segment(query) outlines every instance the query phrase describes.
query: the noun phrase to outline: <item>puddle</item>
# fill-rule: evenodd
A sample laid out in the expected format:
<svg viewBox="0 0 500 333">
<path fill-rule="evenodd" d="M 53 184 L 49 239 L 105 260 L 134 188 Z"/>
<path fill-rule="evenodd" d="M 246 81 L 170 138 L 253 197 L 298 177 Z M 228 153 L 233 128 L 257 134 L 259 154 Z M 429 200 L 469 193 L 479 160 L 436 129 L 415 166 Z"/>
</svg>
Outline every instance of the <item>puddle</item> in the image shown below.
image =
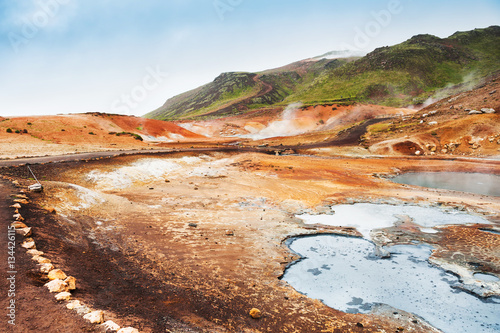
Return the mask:
<svg viewBox="0 0 500 333">
<path fill-rule="evenodd" d="M 431 188 L 452 190 L 466 192 L 474 193 L 482 195 L 496 196 L 500 196 L 500 176 L 496 175 L 477 173 L 449 172 L 425 172 L 421 173 L 408 173 L 397 176 L 391 179 L 394 182 L 401 184 L 414 185 Z"/>
<path fill-rule="evenodd" d="M 393 254 L 391 259 L 380 259 L 374 256 L 374 244 L 365 239 L 349 237 L 326 235 L 298 238 L 289 241 L 290 248 L 304 258 L 290 266 L 285 272 L 283 279 L 292 285 L 297 290 L 313 298 L 319 299 L 332 308 L 351 313 L 368 313 L 374 304 L 383 303 L 398 309 L 416 314 L 446 333 L 463 332 L 500 332 L 500 299 L 490 298 L 484 301 L 470 294 L 452 287 L 459 282 L 457 277 L 429 264 L 427 260 L 433 248 L 423 245 L 400 245 L 387 248 Z"/>
<path fill-rule="evenodd" d="M 488 282 L 496 282 L 500 281 L 500 279 L 497 277 L 493 275 L 484 273 L 475 273 L 473 277 L 481 281 Z"/>
<path fill-rule="evenodd" d="M 423 207 L 415 206 L 361 203 L 350 205 L 342 205 L 332 206 L 333 215 L 297 215 L 297 217 L 302 219 L 306 224 L 321 224 L 335 226 L 355 227 L 365 238 L 370 239 L 370 232 L 374 229 L 392 227 L 395 223 L 399 221 L 398 216 L 407 216 L 411 218 L 415 224 L 418 224 L 423 232 L 432 233 L 438 231 L 430 228 L 443 225 L 470 224 L 490 224 L 490 222 L 483 218 L 454 210 L 446 210 L 434 207 Z"/>
<path fill-rule="evenodd" d="M 498 235 L 500 235 L 500 231 L 492 229 L 485 228 L 481 228 L 480 230 L 486 232 Z"/>
</svg>

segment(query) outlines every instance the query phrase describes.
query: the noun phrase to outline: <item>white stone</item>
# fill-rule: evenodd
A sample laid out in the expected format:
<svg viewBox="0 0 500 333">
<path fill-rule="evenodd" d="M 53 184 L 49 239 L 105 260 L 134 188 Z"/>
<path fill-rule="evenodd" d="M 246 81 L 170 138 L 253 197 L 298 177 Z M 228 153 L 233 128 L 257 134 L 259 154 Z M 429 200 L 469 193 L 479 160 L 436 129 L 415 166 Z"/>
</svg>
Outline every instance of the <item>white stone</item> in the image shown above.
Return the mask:
<svg viewBox="0 0 500 333">
<path fill-rule="evenodd" d="M 117 324 L 110 320 L 108 320 L 102 324 L 102 326 L 105 330 L 106 332 L 109 331 L 116 331 L 120 330 L 121 327 Z"/>
<path fill-rule="evenodd" d="M 35 241 L 32 239 L 26 239 L 21 245 L 21 247 L 28 249 L 34 249 L 35 247 Z"/>
<path fill-rule="evenodd" d="M 45 274 L 48 274 L 52 269 L 53 271 L 54 267 L 51 263 L 42 263 L 44 264 L 40 264 L 40 271 Z"/>
<path fill-rule="evenodd" d="M 34 256 L 41 256 L 45 253 L 44 252 L 36 250 L 37 249 L 32 249 L 25 252 L 28 254 Z"/>
<path fill-rule="evenodd" d="M 104 320 L 104 315 L 103 311 L 99 310 L 88 313 L 89 314 L 85 314 L 83 318 L 89 321 L 94 324 L 101 324 Z"/>
<path fill-rule="evenodd" d="M 58 280 L 63 280 L 67 278 L 67 276 L 62 270 L 58 269 L 54 269 L 48 273 L 48 276 L 49 280 L 55 280 L 60 279 Z"/>
<path fill-rule="evenodd" d="M 63 281 L 68 285 L 68 289 L 71 290 L 75 290 L 76 288 L 76 279 L 74 277 L 70 276 Z"/>
<path fill-rule="evenodd" d="M 482 107 L 481 112 L 488 114 L 492 114 L 496 113 L 495 109 L 491 108 L 483 108 Z"/>
<path fill-rule="evenodd" d="M 71 298 L 71 293 L 67 292 L 63 292 L 56 294 L 55 297 L 57 301 L 69 301 Z"/>
<path fill-rule="evenodd" d="M 10 206 L 12 208 L 20 209 L 21 207 L 22 206 L 18 203 L 16 203 Z"/>
<path fill-rule="evenodd" d="M 431 121 L 433 122 L 429 122 L 428 125 L 433 126 L 439 124 L 435 121 Z"/>
<path fill-rule="evenodd" d="M 58 293 L 68 291 L 68 287 L 66 283 L 63 281 L 59 279 L 56 279 L 45 284 L 45 285 L 49 290 L 52 293 Z"/>
<path fill-rule="evenodd" d="M 473 110 L 469 112 L 469 115 L 478 114 L 482 114 L 482 112 L 481 111 Z"/>
<path fill-rule="evenodd" d="M 16 229 L 16 233 L 24 237 L 28 237 L 32 235 L 32 231 L 31 227 L 27 227 L 25 228 L 20 228 Z"/>
<path fill-rule="evenodd" d="M 117 333 L 140 333 L 139 330 L 136 329 L 132 327 L 128 327 L 120 329 Z"/>
<path fill-rule="evenodd" d="M 34 255 L 32 258 L 32 260 L 36 261 L 40 264 L 52 263 L 51 262 L 51 260 L 47 258 L 37 255 Z"/>
<path fill-rule="evenodd" d="M 80 307 L 82 306 L 81 302 L 78 300 L 74 300 L 72 301 L 67 304 L 66 303 L 66 308 L 70 309 L 71 310 L 76 309 L 74 308 Z"/>
</svg>

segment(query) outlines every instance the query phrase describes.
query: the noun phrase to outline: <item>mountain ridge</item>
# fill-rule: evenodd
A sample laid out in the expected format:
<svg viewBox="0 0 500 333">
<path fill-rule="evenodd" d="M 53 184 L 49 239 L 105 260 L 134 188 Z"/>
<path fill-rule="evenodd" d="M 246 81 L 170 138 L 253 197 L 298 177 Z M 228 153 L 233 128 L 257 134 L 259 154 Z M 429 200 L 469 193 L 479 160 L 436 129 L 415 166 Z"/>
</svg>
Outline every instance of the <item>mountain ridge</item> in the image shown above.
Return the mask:
<svg viewBox="0 0 500 333">
<path fill-rule="evenodd" d="M 207 84 L 169 99 L 163 106 L 145 115 L 145 117 L 164 120 L 209 119 L 241 114 L 260 108 L 279 107 L 296 102 L 312 105 L 317 104 L 364 102 L 396 107 L 401 107 L 416 104 L 422 104 L 442 89 L 469 81 L 475 83 L 493 72 L 500 70 L 500 26 L 492 26 L 487 28 L 455 33 L 447 38 L 441 38 L 426 34 L 417 35 L 397 45 L 380 47 L 362 57 L 338 58 L 330 59 L 317 57 L 299 61 L 277 68 L 254 73 L 240 72 L 223 73 Z M 450 90 L 448 94 L 454 94 L 455 90 Z"/>
</svg>

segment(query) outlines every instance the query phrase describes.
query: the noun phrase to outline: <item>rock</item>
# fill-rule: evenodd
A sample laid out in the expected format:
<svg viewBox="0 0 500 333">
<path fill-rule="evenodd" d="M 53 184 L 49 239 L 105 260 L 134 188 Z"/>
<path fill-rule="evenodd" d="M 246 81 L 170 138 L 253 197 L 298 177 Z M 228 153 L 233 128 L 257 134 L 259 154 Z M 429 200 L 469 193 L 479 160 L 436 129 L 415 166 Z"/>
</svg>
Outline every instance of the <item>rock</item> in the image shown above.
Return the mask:
<svg viewBox="0 0 500 333">
<path fill-rule="evenodd" d="M 62 270 L 58 269 L 53 269 L 55 270 L 50 271 L 48 275 L 49 280 L 58 280 L 56 279 L 64 280 L 68 277 L 67 276 Z"/>
<path fill-rule="evenodd" d="M 45 274 L 48 274 L 52 269 L 53 271 L 54 267 L 51 263 L 42 263 L 44 264 L 40 264 L 40 271 Z"/>
<path fill-rule="evenodd" d="M 195 223 L 189 223 L 188 226 L 190 227 L 197 228 L 198 225 Z"/>
<path fill-rule="evenodd" d="M 104 322 L 104 315 L 103 311 L 99 310 L 88 313 L 89 314 L 85 314 L 83 318 L 94 324 L 100 324 Z"/>
<path fill-rule="evenodd" d="M 489 114 L 493 114 L 496 113 L 495 109 L 491 108 L 482 108 L 481 111 L 483 113 Z"/>
<path fill-rule="evenodd" d="M 47 258 L 37 255 L 34 255 L 32 258 L 32 260 L 36 261 L 40 264 L 49 263 L 51 263 L 51 260 Z"/>
<path fill-rule="evenodd" d="M 29 238 L 27 239 L 22 243 L 21 242 L 21 247 L 28 249 L 34 249 L 35 247 L 35 241 L 33 239 Z"/>
<path fill-rule="evenodd" d="M 419 150 L 417 150 L 416 152 L 415 150 L 415 155 L 418 156 L 422 154 L 423 153 Z"/>
<path fill-rule="evenodd" d="M 234 236 L 234 234 L 235 236 L 234 231 L 230 230 L 226 230 L 225 234 L 227 235 L 225 236 Z"/>
<path fill-rule="evenodd" d="M 52 214 L 56 214 L 56 209 L 53 207 L 46 207 L 45 210 L 50 213 Z"/>
<path fill-rule="evenodd" d="M 24 199 L 28 200 L 29 198 L 24 194 L 18 194 L 14 196 L 16 199 Z M 22 189 L 21 192 L 24 192 Z"/>
<path fill-rule="evenodd" d="M 74 300 L 72 301 L 67 304 L 66 303 L 66 308 L 70 309 L 71 310 L 76 309 L 74 308 L 80 307 L 82 306 L 81 302 L 78 300 Z"/>
<path fill-rule="evenodd" d="M 433 122 L 429 122 L 428 125 L 433 126 L 439 124 L 435 121 L 431 121 Z"/>
<path fill-rule="evenodd" d="M 475 110 L 471 110 L 469 113 L 469 115 L 478 114 L 482 114 L 482 112 L 480 111 Z"/>
<path fill-rule="evenodd" d="M 40 256 L 44 254 L 44 252 L 36 250 L 37 249 L 30 249 L 32 250 L 28 250 L 26 253 L 33 256 Z"/>
<path fill-rule="evenodd" d="M 14 208 L 19 209 L 21 208 L 21 205 L 18 203 L 11 205 L 10 208 Z"/>
<path fill-rule="evenodd" d="M 57 301 L 69 301 L 71 298 L 71 293 L 67 292 L 63 292 L 56 294 L 55 297 Z"/>
<path fill-rule="evenodd" d="M 387 250 L 380 246 L 376 246 L 375 253 L 376 256 L 383 259 L 387 258 L 391 258 L 391 253 Z"/>
<path fill-rule="evenodd" d="M 15 202 L 21 204 L 29 204 L 29 202 L 25 199 L 14 199 L 16 200 L 12 200 Z"/>
<path fill-rule="evenodd" d="M 494 90 L 492 91 L 488 94 L 492 95 L 496 93 L 497 91 L 498 90 Z"/>
<path fill-rule="evenodd" d="M 255 308 L 252 308 L 249 313 L 250 316 L 254 319 L 259 319 L 263 316 L 262 315 L 261 311 Z"/>
<path fill-rule="evenodd" d="M 63 281 L 68 285 L 68 289 L 71 290 L 75 290 L 76 288 L 76 278 L 69 276 Z"/>
<path fill-rule="evenodd" d="M 120 330 L 120 326 L 112 321 L 111 320 L 107 320 L 109 321 L 104 322 L 101 326 L 103 330 L 101 331 L 106 332 L 118 332 L 116 331 Z"/>
<path fill-rule="evenodd" d="M 14 214 L 13 217 L 14 219 L 15 217 L 16 221 L 24 221 L 24 218 L 20 215 L 22 214 Z"/>
<path fill-rule="evenodd" d="M 448 153 L 448 149 L 443 149 L 442 148 L 441 153 L 445 154 Z"/>
<path fill-rule="evenodd" d="M 132 327 L 128 327 L 120 329 L 117 333 L 139 333 L 139 330 L 136 329 Z"/>
<path fill-rule="evenodd" d="M 52 293 L 57 293 L 64 292 L 68 291 L 67 285 L 63 280 L 57 279 L 55 280 L 53 280 L 45 284 L 45 285 L 49 290 Z"/>
<path fill-rule="evenodd" d="M 16 229 L 16 233 L 24 237 L 28 237 L 32 235 L 32 231 L 31 227 L 27 227 L 25 228 L 20 228 Z"/>
<path fill-rule="evenodd" d="M 11 226 L 17 229 L 27 228 L 27 225 L 22 222 L 18 221 L 11 223 Z"/>
</svg>

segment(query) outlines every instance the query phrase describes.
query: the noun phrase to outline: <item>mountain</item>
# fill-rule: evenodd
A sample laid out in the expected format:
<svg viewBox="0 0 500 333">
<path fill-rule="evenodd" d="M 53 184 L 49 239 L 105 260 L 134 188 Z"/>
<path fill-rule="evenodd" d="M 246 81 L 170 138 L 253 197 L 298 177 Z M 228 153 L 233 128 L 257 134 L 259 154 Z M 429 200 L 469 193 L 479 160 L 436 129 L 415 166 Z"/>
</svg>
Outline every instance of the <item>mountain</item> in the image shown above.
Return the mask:
<svg viewBox="0 0 500 333">
<path fill-rule="evenodd" d="M 475 84 L 488 75 L 500 70 L 500 26 L 492 26 L 488 28 L 456 33 L 445 39 L 430 35 L 417 35 L 398 45 L 379 48 L 363 57 L 339 58 L 330 59 L 333 55 L 342 53 L 329 52 L 323 56 L 300 61 L 278 68 L 257 73 L 223 73 L 210 83 L 170 99 L 161 107 L 147 114 L 145 117 L 164 120 L 185 119 L 211 119 L 225 116 L 245 113 L 252 110 L 269 107 L 279 107 L 299 101 L 307 105 L 360 102 L 399 107 L 422 103 L 436 94 L 452 95 L 465 87 Z"/>
</svg>

